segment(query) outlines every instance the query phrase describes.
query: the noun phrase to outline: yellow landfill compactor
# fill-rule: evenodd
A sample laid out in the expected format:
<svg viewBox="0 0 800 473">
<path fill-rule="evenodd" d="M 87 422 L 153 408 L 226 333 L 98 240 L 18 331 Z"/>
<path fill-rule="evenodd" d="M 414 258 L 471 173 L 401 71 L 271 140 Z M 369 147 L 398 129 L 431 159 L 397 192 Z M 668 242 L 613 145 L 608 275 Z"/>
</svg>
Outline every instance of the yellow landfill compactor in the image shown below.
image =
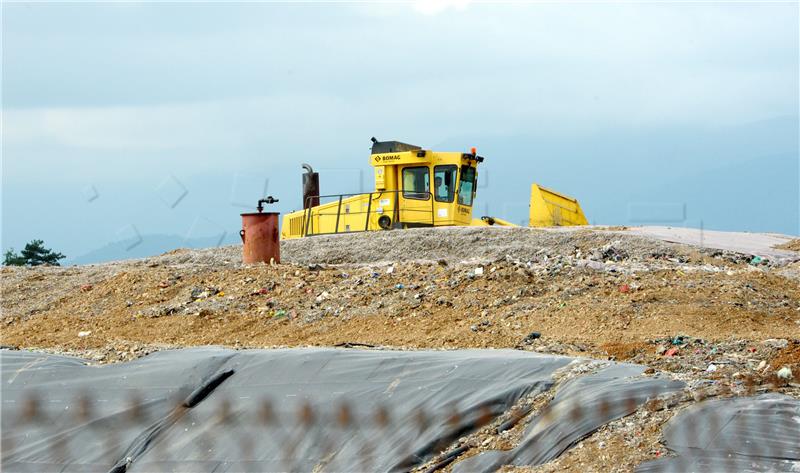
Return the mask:
<svg viewBox="0 0 800 473">
<path fill-rule="evenodd" d="M 283 219 L 281 239 L 289 239 L 316 235 L 435 226 L 486 226 L 491 225 L 516 226 L 505 220 L 486 216 L 476 219 L 472 218 L 478 178 L 478 165 L 485 160 L 473 148 L 470 153 L 433 151 L 397 141 L 379 141 L 372 137 L 373 142 L 370 160 L 375 176 L 375 191 L 366 193 L 320 196 L 318 176 L 309 165 L 303 165 L 307 172 L 303 177 L 303 209 L 286 214 Z M 577 200 L 533 183 L 531 190 L 529 225 L 535 227 L 585 225 L 587 221 Z"/>
</svg>

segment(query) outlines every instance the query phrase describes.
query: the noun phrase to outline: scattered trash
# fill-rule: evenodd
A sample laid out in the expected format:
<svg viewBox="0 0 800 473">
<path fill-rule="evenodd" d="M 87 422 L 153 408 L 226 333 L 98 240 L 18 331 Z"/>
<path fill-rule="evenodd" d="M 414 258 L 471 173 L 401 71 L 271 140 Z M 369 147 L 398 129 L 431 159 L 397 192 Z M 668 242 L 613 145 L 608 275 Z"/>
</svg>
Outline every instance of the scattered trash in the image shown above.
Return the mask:
<svg viewBox="0 0 800 473">
<path fill-rule="evenodd" d="M 318 271 L 323 269 L 323 266 L 319 264 L 315 263 L 313 263 L 308 265 L 308 270 L 313 271 Z"/>
<path fill-rule="evenodd" d="M 258 294 L 263 294 L 261 295 L 267 294 L 269 293 L 269 289 L 265 287 L 262 287 L 262 288 L 258 290 Z"/>
<path fill-rule="evenodd" d="M 476 267 L 473 271 L 473 275 L 478 276 L 480 276 L 484 274 L 484 268 L 482 267 Z"/>
<path fill-rule="evenodd" d="M 81 331 L 78 333 L 78 337 L 83 338 L 88 336 L 93 332 L 91 331 Z"/>
<path fill-rule="evenodd" d="M 403 284 L 399 283 L 395 285 L 395 288 L 399 290 L 402 289 L 404 289 L 405 286 Z"/>
<path fill-rule="evenodd" d="M 629 293 L 631 289 L 629 285 L 627 284 L 623 284 L 619 286 L 619 292 L 624 293 Z"/>
<path fill-rule="evenodd" d="M 326 291 L 324 291 L 318 295 L 315 300 L 317 301 L 315 302 L 321 302 L 329 298 L 330 296 L 330 294 Z"/>
<path fill-rule="evenodd" d="M 679 335 L 675 337 L 671 340 L 672 345 L 683 345 L 687 343 L 689 337 L 688 337 L 684 335 Z"/>
<path fill-rule="evenodd" d="M 85 284 L 87 285 L 82 285 L 80 289 L 81 289 L 81 291 L 85 292 L 89 291 L 93 289 L 93 285 L 91 284 Z"/>
<path fill-rule="evenodd" d="M 541 333 L 536 331 L 529 333 L 523 340 L 522 343 L 525 344 L 530 344 L 541 337 Z"/>
<path fill-rule="evenodd" d="M 287 316 L 287 312 L 285 310 L 281 309 L 277 310 L 276 310 L 273 316 L 273 318 L 280 318 L 285 317 Z"/>
<path fill-rule="evenodd" d="M 759 256 L 755 256 L 750 260 L 749 264 L 754 265 L 758 265 L 763 263 L 767 261 Z"/>
<path fill-rule="evenodd" d="M 191 298 L 195 300 L 200 299 L 205 299 L 212 296 L 221 293 L 217 288 L 209 287 L 205 289 L 199 288 L 193 288 L 191 292 Z"/>
<path fill-rule="evenodd" d="M 786 380 L 789 380 L 793 378 L 793 374 L 791 370 L 788 366 L 785 366 L 778 370 L 776 374 L 778 378 Z"/>
<path fill-rule="evenodd" d="M 628 258 L 627 252 L 617 247 L 622 243 L 619 241 L 614 241 L 603 246 L 592 254 L 592 259 L 594 260 L 611 261 L 618 262 Z"/>
<path fill-rule="evenodd" d="M 677 355 L 679 350 L 675 347 L 668 349 L 664 354 L 664 356 L 668 357 L 672 357 Z"/>
<path fill-rule="evenodd" d="M 717 366 L 712 363 L 713 364 L 709 364 L 706 370 L 706 372 L 713 372 L 717 371 Z"/>
<path fill-rule="evenodd" d="M 762 342 L 762 344 L 768 347 L 776 349 L 783 349 L 787 347 L 790 342 L 786 339 L 767 339 Z"/>
<path fill-rule="evenodd" d="M 389 274 L 393 274 L 394 270 L 394 266 L 389 266 L 388 268 L 387 266 L 386 273 Z"/>
</svg>

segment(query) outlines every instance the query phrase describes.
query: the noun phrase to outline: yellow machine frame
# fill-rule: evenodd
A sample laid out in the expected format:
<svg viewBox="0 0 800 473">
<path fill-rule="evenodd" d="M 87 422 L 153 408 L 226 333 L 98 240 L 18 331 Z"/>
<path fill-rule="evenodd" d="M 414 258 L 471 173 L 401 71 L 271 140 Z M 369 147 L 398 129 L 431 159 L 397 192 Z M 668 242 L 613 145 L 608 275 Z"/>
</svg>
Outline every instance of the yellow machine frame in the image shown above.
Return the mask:
<svg viewBox="0 0 800 473">
<path fill-rule="evenodd" d="M 369 163 L 374 167 L 375 191 L 367 193 L 306 197 L 306 209 L 289 213 L 284 216 L 281 232 L 281 239 L 292 239 L 306 236 L 404 228 L 440 226 L 517 226 L 507 221 L 493 217 L 472 218 L 472 213 L 478 178 L 477 165 L 484 161 L 472 148 L 472 153 L 438 152 L 395 141 L 380 142 L 374 139 Z M 529 225 L 533 227 L 583 225 L 588 223 L 576 199 L 533 184 L 531 190 Z M 321 201 L 328 201 L 314 206 L 309 204 Z"/>
<path fill-rule="evenodd" d="M 376 142 L 369 160 L 375 175 L 375 191 L 370 193 L 319 196 L 321 200 L 333 200 L 304 210 L 289 213 L 284 216 L 281 239 L 290 239 L 305 236 L 400 228 L 465 225 L 472 224 L 472 206 L 475 198 L 478 174 L 477 165 L 484 159 L 474 153 L 446 152 L 437 152 L 398 142 Z M 436 184 L 441 178 L 442 184 L 436 189 Z"/>
</svg>

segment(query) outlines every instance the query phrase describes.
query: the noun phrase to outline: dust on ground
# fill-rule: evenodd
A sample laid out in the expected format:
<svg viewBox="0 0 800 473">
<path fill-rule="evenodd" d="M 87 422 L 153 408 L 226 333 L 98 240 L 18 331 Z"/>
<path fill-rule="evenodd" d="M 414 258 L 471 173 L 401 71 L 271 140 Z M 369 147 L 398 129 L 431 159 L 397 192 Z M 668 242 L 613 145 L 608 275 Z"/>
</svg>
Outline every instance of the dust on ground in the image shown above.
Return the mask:
<svg viewBox="0 0 800 473">
<path fill-rule="evenodd" d="M 794 239 L 782 244 L 775 246 L 775 248 L 780 249 L 789 250 L 793 251 L 800 252 L 800 238 L 796 239 Z"/>
<path fill-rule="evenodd" d="M 0 344 L 78 355 L 100 363 L 129 360 L 160 349 L 213 344 L 237 348 L 299 346 L 369 346 L 400 349 L 511 348 L 547 353 L 630 361 L 687 382 L 688 391 L 713 388 L 712 395 L 773 390 L 800 397 L 800 288 L 797 261 L 773 261 L 755 255 L 668 243 L 615 230 L 587 229 L 566 232 L 516 228 L 442 228 L 309 238 L 282 242 L 282 265 L 241 265 L 240 246 L 200 250 L 177 250 L 157 257 L 78 267 L 4 268 L 0 271 L 2 303 Z M 688 401 L 668 409 L 636 414 L 608 424 L 561 457 L 536 470 L 572 469 L 628 471 L 640 462 L 664 454 L 659 442 L 661 425 Z M 486 435 L 464 440 L 477 443 L 470 455 L 485 449 Z M 775 375 L 782 367 L 792 370 L 789 378 Z"/>
</svg>

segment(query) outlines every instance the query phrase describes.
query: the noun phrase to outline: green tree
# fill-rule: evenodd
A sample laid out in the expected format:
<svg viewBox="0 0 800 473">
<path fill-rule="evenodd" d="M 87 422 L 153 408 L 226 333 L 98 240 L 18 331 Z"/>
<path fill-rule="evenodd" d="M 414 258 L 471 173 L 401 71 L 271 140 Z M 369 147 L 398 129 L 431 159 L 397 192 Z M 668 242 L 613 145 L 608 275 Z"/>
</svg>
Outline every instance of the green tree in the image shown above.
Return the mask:
<svg viewBox="0 0 800 473">
<path fill-rule="evenodd" d="M 9 266 L 25 266 L 23 265 L 36 266 L 46 264 L 58 266 L 59 260 L 65 258 L 64 254 L 54 252 L 50 249 L 45 248 L 43 240 L 33 240 L 26 244 L 20 255 L 15 253 L 13 248 L 8 250 L 5 254 L 4 265 Z"/>
</svg>

